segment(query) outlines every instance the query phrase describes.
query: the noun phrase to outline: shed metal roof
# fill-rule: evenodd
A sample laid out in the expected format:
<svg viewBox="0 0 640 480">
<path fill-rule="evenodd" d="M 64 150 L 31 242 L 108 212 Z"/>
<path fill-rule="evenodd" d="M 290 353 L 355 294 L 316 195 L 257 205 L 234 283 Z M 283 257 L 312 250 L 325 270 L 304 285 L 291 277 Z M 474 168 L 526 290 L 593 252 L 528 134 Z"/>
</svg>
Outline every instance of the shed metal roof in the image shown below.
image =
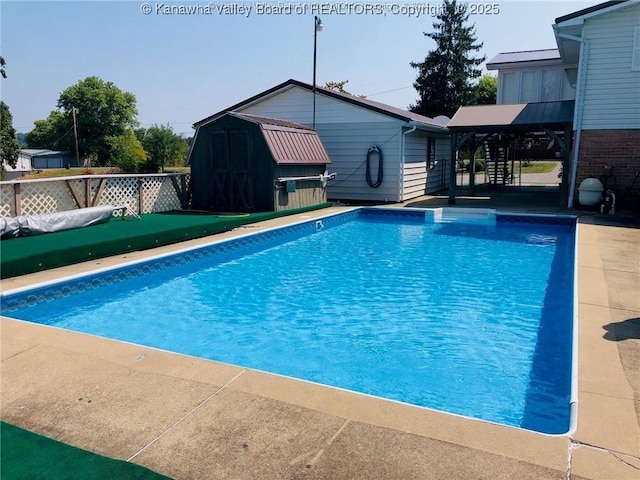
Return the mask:
<svg viewBox="0 0 640 480">
<path fill-rule="evenodd" d="M 323 165 L 332 163 L 316 131 L 309 127 L 289 121 L 240 113 L 233 112 L 227 114 L 259 125 L 264 137 L 276 163 L 292 165 Z"/>
<path fill-rule="evenodd" d="M 539 128 L 562 129 L 573 122 L 574 100 L 568 101 L 543 102 L 520 104 L 486 105 L 468 106 L 460 107 L 447 126 L 454 131 L 482 131 L 486 132 L 495 131 L 531 131 Z"/>
</svg>

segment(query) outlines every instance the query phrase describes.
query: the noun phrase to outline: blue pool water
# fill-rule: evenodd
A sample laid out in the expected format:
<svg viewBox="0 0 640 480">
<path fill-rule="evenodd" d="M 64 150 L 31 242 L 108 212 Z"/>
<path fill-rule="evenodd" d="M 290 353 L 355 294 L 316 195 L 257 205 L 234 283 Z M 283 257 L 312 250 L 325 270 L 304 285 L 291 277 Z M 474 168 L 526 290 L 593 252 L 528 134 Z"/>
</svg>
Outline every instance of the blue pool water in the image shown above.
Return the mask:
<svg viewBox="0 0 640 480">
<path fill-rule="evenodd" d="M 575 229 L 571 218 L 553 224 L 539 217 L 498 216 L 497 225 L 430 223 L 421 211 L 392 214 L 382 210 L 367 209 L 324 219 L 320 230 L 311 222 L 93 276 L 3 297 L 3 315 L 276 373 L 448 412 L 546 433 L 565 433 L 569 430 Z"/>
</svg>

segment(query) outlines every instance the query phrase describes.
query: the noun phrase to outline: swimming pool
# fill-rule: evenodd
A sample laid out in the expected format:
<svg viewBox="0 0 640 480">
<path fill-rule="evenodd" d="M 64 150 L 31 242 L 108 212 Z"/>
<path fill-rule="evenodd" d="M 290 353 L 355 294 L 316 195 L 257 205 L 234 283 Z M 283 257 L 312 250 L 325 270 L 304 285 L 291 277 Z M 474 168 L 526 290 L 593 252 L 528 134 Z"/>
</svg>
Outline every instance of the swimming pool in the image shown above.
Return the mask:
<svg viewBox="0 0 640 480">
<path fill-rule="evenodd" d="M 318 220 L 308 221 L 77 278 L 2 295 L 2 312 L 5 316 L 117 339 L 279 374 L 452 413 L 546 433 L 559 434 L 569 431 L 572 396 L 571 380 L 575 257 L 575 218 L 492 214 L 464 216 L 456 219 L 441 218 L 438 210 L 360 208 Z"/>
</svg>

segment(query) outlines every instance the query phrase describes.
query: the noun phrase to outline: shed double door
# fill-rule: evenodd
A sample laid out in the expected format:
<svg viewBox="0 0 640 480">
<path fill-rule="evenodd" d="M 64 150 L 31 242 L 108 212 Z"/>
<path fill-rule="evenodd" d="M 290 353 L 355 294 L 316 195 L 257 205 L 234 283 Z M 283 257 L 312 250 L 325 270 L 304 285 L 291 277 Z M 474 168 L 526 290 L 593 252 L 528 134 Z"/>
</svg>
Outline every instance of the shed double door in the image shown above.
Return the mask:
<svg viewBox="0 0 640 480">
<path fill-rule="evenodd" d="M 214 211 L 227 212 L 246 212 L 254 210 L 253 171 L 253 153 L 250 132 L 246 130 L 225 129 L 214 131 L 212 135 L 212 167 L 211 172 L 213 207 Z"/>
</svg>

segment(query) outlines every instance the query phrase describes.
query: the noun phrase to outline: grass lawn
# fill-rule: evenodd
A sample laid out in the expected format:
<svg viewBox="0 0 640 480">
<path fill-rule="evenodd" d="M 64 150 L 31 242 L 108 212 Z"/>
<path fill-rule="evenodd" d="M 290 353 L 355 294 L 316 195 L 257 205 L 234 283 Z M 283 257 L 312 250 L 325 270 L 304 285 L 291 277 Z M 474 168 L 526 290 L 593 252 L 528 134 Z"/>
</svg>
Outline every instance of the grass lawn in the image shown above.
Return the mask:
<svg viewBox="0 0 640 480">
<path fill-rule="evenodd" d="M 89 168 L 81 167 L 76 167 L 67 169 L 63 168 L 57 169 L 42 169 L 20 177 L 15 180 L 41 179 L 73 176 L 88 175 L 123 174 L 113 167 L 93 167 Z M 165 167 L 165 173 L 190 173 L 190 167 Z"/>
<path fill-rule="evenodd" d="M 557 162 L 547 162 L 541 161 L 543 162 L 532 162 L 526 166 L 523 163 L 522 170 L 522 174 L 530 174 L 547 173 L 551 172 L 555 169 L 558 164 Z"/>
<path fill-rule="evenodd" d="M 551 172 L 555 169 L 559 162 L 543 161 L 533 161 L 526 165 L 522 164 L 522 174 L 534 174 L 547 173 Z M 464 160 L 463 163 L 465 171 L 469 172 L 469 160 Z M 482 171 L 478 166 L 478 160 L 476 160 L 476 172 L 478 173 Z M 518 170 L 518 162 L 516 162 L 515 165 L 516 173 Z M 511 162 L 509 160 L 508 164 L 510 169 Z"/>
<path fill-rule="evenodd" d="M 98 174 L 108 174 L 115 173 L 113 168 L 109 167 L 98 167 L 89 169 L 81 167 L 67 169 L 63 168 L 57 169 L 50 169 L 34 170 L 32 173 L 21 176 L 17 180 L 41 179 L 50 178 L 85 175 Z"/>
</svg>

